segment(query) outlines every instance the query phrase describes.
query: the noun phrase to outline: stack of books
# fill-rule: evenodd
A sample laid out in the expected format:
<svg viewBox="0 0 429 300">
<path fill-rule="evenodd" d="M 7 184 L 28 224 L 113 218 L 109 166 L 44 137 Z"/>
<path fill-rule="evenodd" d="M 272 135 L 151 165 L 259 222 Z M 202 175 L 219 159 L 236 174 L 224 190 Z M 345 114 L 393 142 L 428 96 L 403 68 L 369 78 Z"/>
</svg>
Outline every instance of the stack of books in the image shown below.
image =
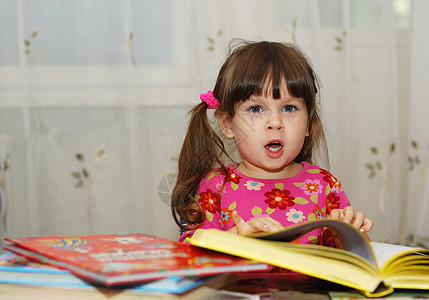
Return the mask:
<svg viewBox="0 0 429 300">
<path fill-rule="evenodd" d="M 198 289 L 206 289 L 206 292 L 213 292 L 220 288 L 227 286 L 235 282 L 237 273 L 268 270 L 267 264 L 219 253 L 145 234 L 128 234 L 126 235 L 92 235 L 58 236 L 5 239 L 10 243 L 4 248 L 10 252 L 0 255 L 0 282 L 4 291 L 6 286 L 10 291 L 15 287 L 22 290 L 24 286 L 32 286 L 78 290 L 84 290 L 91 291 L 103 289 L 109 293 L 113 291 L 130 294 L 142 294 L 147 295 L 163 293 L 182 295 Z"/>
<path fill-rule="evenodd" d="M 275 266 L 303 274 L 330 284 L 334 283 L 355 290 L 370 297 L 383 296 L 398 290 L 424 291 L 429 289 L 429 250 L 427 249 L 372 242 L 368 240 L 367 236 L 352 226 L 341 221 L 325 219 L 300 223 L 276 232 L 255 234 L 250 236 L 242 236 L 215 229 L 197 230 L 190 240 L 191 245 L 143 234 L 59 236 L 16 238 L 5 239 L 10 243 L 4 248 L 14 253 L 8 253 L 1 256 L 0 271 L 0 283 L 9 284 L 25 284 L 91 287 L 108 287 L 130 291 L 176 293 L 187 293 L 199 286 L 208 286 L 210 282 L 217 282 L 211 291 L 230 285 L 237 279 L 234 275 L 252 272 L 266 272 Z M 338 248 L 309 244 L 295 243 L 300 237 L 320 227 L 333 231 Z"/>
</svg>

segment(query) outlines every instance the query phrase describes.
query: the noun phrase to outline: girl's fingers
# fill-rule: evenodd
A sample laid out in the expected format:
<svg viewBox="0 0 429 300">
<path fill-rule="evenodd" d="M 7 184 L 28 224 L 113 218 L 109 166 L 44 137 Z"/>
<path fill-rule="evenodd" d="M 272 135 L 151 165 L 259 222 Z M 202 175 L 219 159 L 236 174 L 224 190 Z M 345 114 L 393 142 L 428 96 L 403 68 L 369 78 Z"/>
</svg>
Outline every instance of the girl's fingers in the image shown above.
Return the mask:
<svg viewBox="0 0 429 300">
<path fill-rule="evenodd" d="M 243 218 L 241 217 L 237 211 L 233 211 L 232 214 L 232 218 L 236 224 L 237 234 L 242 235 L 248 235 L 257 232 L 267 232 L 271 230 L 270 223 L 263 221 L 262 218 L 258 218 L 250 220 L 249 222 L 245 222 Z"/>
<path fill-rule="evenodd" d="M 357 228 L 360 229 L 364 223 L 364 218 L 365 220 L 364 214 L 360 212 L 358 212 L 354 214 L 354 217 L 351 223 L 353 225 Z"/>
<path fill-rule="evenodd" d="M 237 211 L 232 211 L 232 218 L 236 226 L 236 233 L 242 235 L 248 235 L 257 232 L 264 232 L 275 231 L 280 230 L 284 228 L 281 223 L 276 220 L 269 217 L 264 217 L 256 218 L 252 219 L 247 222 L 241 217 Z M 343 220 L 343 221 L 351 224 L 362 231 L 368 232 L 373 228 L 374 222 L 370 219 L 365 218 L 364 214 L 360 212 L 354 213 L 353 207 L 349 206 L 342 209 L 335 209 L 330 212 L 329 218 L 335 220 Z"/>
<path fill-rule="evenodd" d="M 336 209 L 332 210 L 329 216 L 330 219 L 337 220 L 342 220 L 353 225 L 357 228 L 361 230 L 361 231 L 368 232 L 373 228 L 374 222 L 370 219 L 365 218 L 365 216 L 362 212 L 358 212 L 354 213 L 354 211 L 353 207 L 349 206 L 348 206 L 343 209 Z"/>
<path fill-rule="evenodd" d="M 344 222 L 349 223 L 351 224 L 354 218 L 354 210 L 352 206 L 348 206 L 343 209 L 344 219 L 343 217 Z"/>
<path fill-rule="evenodd" d="M 237 211 L 232 211 L 232 218 L 236 225 L 237 234 L 244 235 L 248 235 L 257 232 L 264 232 L 275 231 L 284 228 L 280 222 L 269 217 L 264 217 L 256 218 L 252 219 L 247 222 L 241 217 Z"/>
<path fill-rule="evenodd" d="M 329 218 L 335 220 L 341 220 L 344 216 L 341 209 L 334 209 L 334 211 L 333 209 L 329 215 Z"/>
<path fill-rule="evenodd" d="M 280 230 L 284 228 L 284 226 L 278 221 L 270 217 L 262 217 L 257 219 L 260 220 L 266 224 L 270 227 L 270 231 Z"/>
<path fill-rule="evenodd" d="M 264 232 L 275 231 L 283 228 L 283 226 L 277 221 L 269 217 L 262 217 L 258 218 L 255 218 L 248 221 L 247 224 L 254 229 L 254 232 Z"/>
<path fill-rule="evenodd" d="M 374 222 L 370 219 L 365 218 L 363 224 L 363 225 L 359 228 L 365 232 L 368 232 L 373 228 Z"/>
<path fill-rule="evenodd" d="M 250 231 L 249 225 L 247 224 L 239 214 L 237 211 L 233 211 L 231 216 L 236 225 L 237 233 L 237 234 L 244 235 L 248 232 Z"/>
<path fill-rule="evenodd" d="M 236 225 L 243 223 L 244 221 L 237 211 L 233 211 L 231 217 L 232 215 L 232 218 Z"/>
</svg>

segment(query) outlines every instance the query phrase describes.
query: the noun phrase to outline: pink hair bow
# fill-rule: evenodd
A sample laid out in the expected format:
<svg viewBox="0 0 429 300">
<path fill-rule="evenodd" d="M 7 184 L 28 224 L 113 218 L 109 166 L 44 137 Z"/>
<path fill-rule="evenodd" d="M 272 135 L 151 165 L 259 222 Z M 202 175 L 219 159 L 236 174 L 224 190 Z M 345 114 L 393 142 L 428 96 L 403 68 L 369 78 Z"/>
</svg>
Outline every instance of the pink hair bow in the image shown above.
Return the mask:
<svg viewBox="0 0 429 300">
<path fill-rule="evenodd" d="M 201 101 L 205 102 L 208 106 L 209 109 L 215 109 L 219 106 L 219 102 L 214 96 L 212 91 L 207 91 L 206 93 L 202 93 L 200 96 Z"/>
</svg>

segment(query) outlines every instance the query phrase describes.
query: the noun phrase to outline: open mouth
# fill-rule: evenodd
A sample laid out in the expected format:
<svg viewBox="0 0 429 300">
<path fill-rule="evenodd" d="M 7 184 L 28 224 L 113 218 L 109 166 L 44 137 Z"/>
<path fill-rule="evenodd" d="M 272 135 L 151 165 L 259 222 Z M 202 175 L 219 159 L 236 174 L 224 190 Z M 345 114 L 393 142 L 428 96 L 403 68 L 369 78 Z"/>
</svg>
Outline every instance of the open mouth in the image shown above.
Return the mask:
<svg viewBox="0 0 429 300">
<path fill-rule="evenodd" d="M 272 142 L 268 144 L 264 147 L 267 148 L 269 151 L 274 152 L 279 152 L 282 148 L 283 147 L 281 143 L 279 142 Z"/>
</svg>

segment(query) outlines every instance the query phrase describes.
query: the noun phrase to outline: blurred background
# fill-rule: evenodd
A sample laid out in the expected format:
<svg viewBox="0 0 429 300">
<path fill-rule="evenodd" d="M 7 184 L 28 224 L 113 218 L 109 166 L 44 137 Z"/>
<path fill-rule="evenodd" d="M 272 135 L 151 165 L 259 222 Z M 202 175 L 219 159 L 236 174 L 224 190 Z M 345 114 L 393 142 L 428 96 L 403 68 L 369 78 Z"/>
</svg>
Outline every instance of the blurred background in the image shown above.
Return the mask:
<svg viewBox="0 0 429 300">
<path fill-rule="evenodd" d="M 0 0 L 0 161 L 1 237 L 109 233 L 147 233 L 177 240 L 179 232 L 170 215 L 169 197 L 176 170 L 177 157 L 186 128 L 188 110 L 199 102 L 199 94 L 213 88 L 214 81 L 232 38 L 295 42 L 311 59 L 322 83 L 323 120 L 328 134 L 331 172 L 339 178 L 352 204 L 376 222 L 371 235 L 373 240 L 407 244 L 429 243 L 429 180 L 428 173 L 429 137 L 428 131 L 429 101 L 427 91 L 429 79 L 429 42 L 427 38 L 429 1 L 419 0 L 98 0 L 85 1 L 26 0 Z"/>
</svg>

